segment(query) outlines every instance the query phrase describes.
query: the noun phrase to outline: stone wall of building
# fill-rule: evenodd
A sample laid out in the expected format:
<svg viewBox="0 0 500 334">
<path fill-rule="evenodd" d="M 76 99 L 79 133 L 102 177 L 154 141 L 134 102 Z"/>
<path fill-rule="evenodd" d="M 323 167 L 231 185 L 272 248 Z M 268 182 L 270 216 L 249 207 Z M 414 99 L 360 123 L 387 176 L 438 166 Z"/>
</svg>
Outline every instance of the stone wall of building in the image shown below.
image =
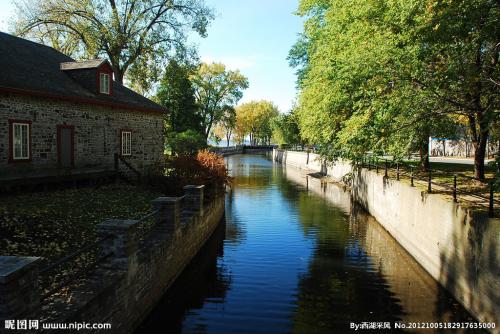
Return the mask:
<svg viewBox="0 0 500 334">
<path fill-rule="evenodd" d="M 159 113 L 119 109 L 73 102 L 62 101 L 46 98 L 6 93 L 0 93 L 0 173 L 5 176 L 54 169 L 58 168 L 57 141 L 57 125 L 74 125 L 74 165 L 75 169 L 84 168 L 90 168 L 106 170 L 114 168 L 114 154 L 121 152 L 121 129 L 132 130 L 132 155 L 125 158 L 132 166 L 140 171 L 144 171 L 148 166 L 159 159 L 163 154 L 164 147 L 163 130 L 163 116 Z M 9 119 L 31 121 L 31 161 L 23 162 L 9 163 Z"/>
</svg>

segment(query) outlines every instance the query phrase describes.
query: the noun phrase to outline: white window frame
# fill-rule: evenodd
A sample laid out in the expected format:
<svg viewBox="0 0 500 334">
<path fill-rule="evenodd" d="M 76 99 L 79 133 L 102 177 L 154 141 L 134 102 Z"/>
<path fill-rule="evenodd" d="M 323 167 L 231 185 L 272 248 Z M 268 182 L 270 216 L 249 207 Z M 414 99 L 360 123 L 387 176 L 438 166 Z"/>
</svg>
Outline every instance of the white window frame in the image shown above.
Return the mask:
<svg viewBox="0 0 500 334">
<path fill-rule="evenodd" d="M 12 160 L 30 160 L 30 123 L 13 122 L 11 123 L 12 129 Z M 25 134 L 25 138 L 23 138 L 22 128 L 26 129 Z M 17 127 L 21 132 L 15 132 Z M 16 134 L 21 136 L 20 138 L 16 138 Z M 25 152 L 23 152 L 23 145 L 25 145 Z M 19 147 L 19 151 L 15 149 Z"/>
<path fill-rule="evenodd" d="M 131 138 L 132 132 L 127 130 L 122 130 L 121 133 L 121 155 L 124 156 L 130 156 L 131 154 Z"/>
<path fill-rule="evenodd" d="M 100 93 L 105 94 L 110 94 L 110 75 L 106 73 L 100 73 Z"/>
</svg>

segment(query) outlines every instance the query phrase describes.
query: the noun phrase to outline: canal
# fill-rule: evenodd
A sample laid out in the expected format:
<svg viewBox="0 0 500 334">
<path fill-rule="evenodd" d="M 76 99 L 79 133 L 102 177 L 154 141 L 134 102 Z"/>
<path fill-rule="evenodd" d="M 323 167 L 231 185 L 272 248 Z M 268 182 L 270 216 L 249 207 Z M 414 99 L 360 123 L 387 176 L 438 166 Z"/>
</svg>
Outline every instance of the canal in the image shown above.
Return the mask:
<svg viewBox="0 0 500 334">
<path fill-rule="evenodd" d="M 205 246 L 137 331 L 142 333 L 347 333 L 351 323 L 374 322 L 390 325 L 394 333 L 394 322 L 438 322 L 473 321 L 470 315 L 419 266 L 371 216 L 350 203 L 349 194 L 335 184 L 322 182 L 318 179 L 273 163 L 265 155 L 238 155 L 226 158 L 234 179 L 232 190 L 227 194 L 225 219 Z M 423 330 L 427 334 L 435 331 Z"/>
</svg>

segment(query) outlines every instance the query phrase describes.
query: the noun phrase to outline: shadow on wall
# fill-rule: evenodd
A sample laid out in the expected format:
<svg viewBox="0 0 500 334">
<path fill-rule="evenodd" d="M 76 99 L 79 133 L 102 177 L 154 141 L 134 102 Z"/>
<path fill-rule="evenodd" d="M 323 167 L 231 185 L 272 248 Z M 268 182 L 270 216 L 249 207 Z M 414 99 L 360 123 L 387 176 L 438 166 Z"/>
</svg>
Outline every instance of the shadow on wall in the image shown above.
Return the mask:
<svg viewBox="0 0 500 334">
<path fill-rule="evenodd" d="M 367 202 L 368 196 L 368 186 L 366 182 L 364 176 L 362 178 L 363 168 L 355 167 L 353 169 L 353 175 L 355 175 L 353 181 L 352 194 L 353 200 L 365 208 L 369 207 Z"/>
<path fill-rule="evenodd" d="M 499 302 L 500 298 L 500 262 L 498 258 L 499 251 L 500 219 L 487 219 L 484 213 L 474 213 L 459 206 L 450 204 L 447 200 L 423 191 L 411 190 L 405 185 L 366 170 L 356 169 L 352 192 L 354 200 L 369 210 L 380 219 L 382 225 L 392 233 L 417 258 L 422 260 L 421 265 L 428 270 L 459 302 L 482 322 L 492 322 L 497 320 L 500 308 Z M 443 306 L 438 305 L 442 299 L 436 299 L 436 311 L 443 321 L 451 321 L 459 319 L 458 315 L 451 316 L 443 314 Z M 376 182 L 383 182 L 382 188 L 376 186 Z M 411 204 L 416 205 L 420 202 L 418 209 Z"/>
<path fill-rule="evenodd" d="M 490 219 L 484 214 L 469 212 L 460 226 L 454 226 L 452 235 L 450 237 L 450 247 L 446 248 L 448 252 L 442 251 L 440 255 L 440 269 L 439 280 L 443 286 L 460 300 L 465 307 L 482 317 L 481 321 L 487 322 L 498 321 L 498 311 L 500 307 L 500 261 L 498 257 L 499 251 L 500 219 Z M 500 333 L 500 329 L 494 329 L 493 333 Z"/>
<path fill-rule="evenodd" d="M 224 299 L 231 284 L 231 277 L 226 274 L 230 271 L 218 268 L 218 258 L 223 257 L 226 226 L 225 216 L 207 243 L 200 250 L 198 254 L 192 261 L 162 298 L 158 304 L 145 321 L 136 329 L 135 334 L 150 333 L 156 332 L 159 328 L 163 328 L 169 333 L 182 333 L 183 322 L 189 310 L 199 308 L 201 308 L 207 299 Z M 227 275 L 220 275 L 224 273 Z"/>
</svg>

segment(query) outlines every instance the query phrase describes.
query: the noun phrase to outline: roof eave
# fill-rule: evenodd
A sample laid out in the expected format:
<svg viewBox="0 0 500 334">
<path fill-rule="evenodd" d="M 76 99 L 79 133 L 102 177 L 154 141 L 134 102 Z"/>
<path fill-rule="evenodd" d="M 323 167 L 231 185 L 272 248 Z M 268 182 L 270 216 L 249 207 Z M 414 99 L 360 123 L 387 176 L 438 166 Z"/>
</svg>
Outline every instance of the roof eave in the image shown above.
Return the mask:
<svg viewBox="0 0 500 334">
<path fill-rule="evenodd" d="M 40 91 L 29 90 L 9 87 L 0 86 L 0 92 L 11 93 L 49 98 L 66 101 L 73 102 L 95 105 L 114 108 L 121 109 L 132 110 L 151 113 L 164 114 L 169 113 L 168 109 L 158 106 L 162 109 L 157 109 L 142 107 L 132 106 L 134 105 L 120 103 L 103 101 L 89 98 L 85 98 L 73 96 L 61 95 Z"/>
</svg>

